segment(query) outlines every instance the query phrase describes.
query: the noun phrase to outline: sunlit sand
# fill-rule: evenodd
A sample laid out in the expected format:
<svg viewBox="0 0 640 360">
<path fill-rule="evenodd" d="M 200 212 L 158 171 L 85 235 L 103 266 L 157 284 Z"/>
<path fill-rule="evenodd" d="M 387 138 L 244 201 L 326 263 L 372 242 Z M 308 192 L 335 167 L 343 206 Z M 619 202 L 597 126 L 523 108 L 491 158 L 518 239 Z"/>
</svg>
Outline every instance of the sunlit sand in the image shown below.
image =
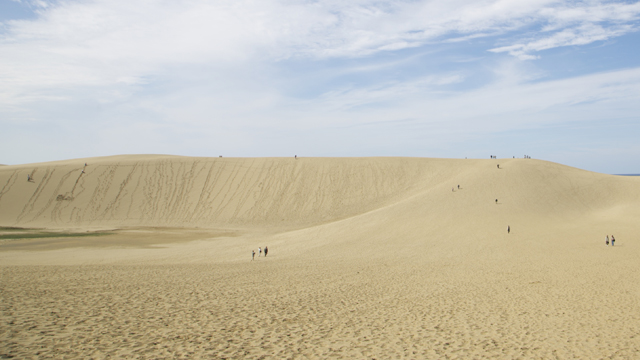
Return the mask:
<svg viewBox="0 0 640 360">
<path fill-rule="evenodd" d="M 0 358 L 104 358 L 108 357 L 173 358 L 460 358 L 638 358 L 640 350 L 640 177 L 604 175 L 534 159 L 314 158 L 200 158 L 170 156 L 117 156 L 0 167 L 0 348 Z M 251 258 L 251 251 L 267 246 L 270 254 Z M 616 236 L 615 246 L 605 246 L 605 235 Z"/>
</svg>

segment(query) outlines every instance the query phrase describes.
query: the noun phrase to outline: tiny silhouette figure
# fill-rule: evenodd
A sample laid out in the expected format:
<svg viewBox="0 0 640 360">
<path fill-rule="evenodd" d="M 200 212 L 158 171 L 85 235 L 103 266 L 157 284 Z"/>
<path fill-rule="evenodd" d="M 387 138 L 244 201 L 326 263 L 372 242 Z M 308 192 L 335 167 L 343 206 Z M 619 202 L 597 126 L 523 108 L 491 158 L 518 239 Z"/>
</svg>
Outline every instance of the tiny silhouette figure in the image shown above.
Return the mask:
<svg viewBox="0 0 640 360">
<path fill-rule="evenodd" d="M 457 185 L 457 188 L 460 189 L 460 185 Z"/>
<path fill-rule="evenodd" d="M 264 252 L 265 258 L 267 256 L 268 252 L 268 248 L 269 247 L 265 246 Z"/>
<path fill-rule="evenodd" d="M 85 163 L 84 165 L 86 168 L 87 164 L 87 163 Z"/>
<path fill-rule="evenodd" d="M 30 174 L 28 174 L 28 182 L 31 182 L 32 180 Z"/>
<path fill-rule="evenodd" d="M 614 246 L 615 240 L 614 236 L 612 234 L 611 239 L 611 245 Z"/>
<path fill-rule="evenodd" d="M 452 192 L 454 192 L 454 188 L 452 186 Z"/>
<path fill-rule="evenodd" d="M 497 166 L 498 170 L 500 168 L 498 163 Z"/>
<path fill-rule="evenodd" d="M 255 256 L 255 252 L 256 251 L 252 250 L 252 262 L 254 260 Z"/>
<path fill-rule="evenodd" d="M 262 251 L 262 250 L 259 246 L 258 252 L 258 256 L 260 256 Z"/>
<path fill-rule="evenodd" d="M 605 242 L 608 247 L 609 243 L 609 237 L 607 234 L 606 239 L 606 241 Z"/>
<path fill-rule="evenodd" d="M 498 199 L 495 199 L 495 203 L 497 204 L 498 203 Z"/>
<path fill-rule="evenodd" d="M 297 155 L 294 155 L 294 157 L 297 161 Z"/>
<path fill-rule="evenodd" d="M 508 226 L 507 230 L 509 235 L 510 232 L 510 227 L 508 224 Z"/>
</svg>

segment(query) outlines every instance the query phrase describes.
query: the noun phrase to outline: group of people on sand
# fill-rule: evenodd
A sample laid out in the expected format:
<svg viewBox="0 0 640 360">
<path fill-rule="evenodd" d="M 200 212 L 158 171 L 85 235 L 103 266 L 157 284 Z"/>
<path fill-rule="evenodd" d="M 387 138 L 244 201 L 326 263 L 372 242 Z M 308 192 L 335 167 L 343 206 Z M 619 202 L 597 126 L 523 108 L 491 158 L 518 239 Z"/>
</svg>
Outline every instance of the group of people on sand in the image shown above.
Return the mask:
<svg viewBox="0 0 640 360">
<path fill-rule="evenodd" d="M 524 159 L 530 159 L 532 158 L 528 155 L 524 155 Z M 490 155 L 491 160 L 492 159 L 496 159 L 497 157 L 494 155 Z M 515 158 L 515 156 L 512 157 Z"/>
<path fill-rule="evenodd" d="M 608 246 L 611 241 L 611 246 L 614 246 L 615 240 L 615 238 L 612 234 L 611 236 L 611 240 L 609 239 L 609 235 L 606 236 L 606 240 L 605 242 L 607 246 Z"/>
<path fill-rule="evenodd" d="M 264 256 L 266 257 L 268 253 L 268 248 L 269 247 L 265 246 L 264 251 Z M 262 249 L 260 246 L 258 249 L 258 255 L 259 257 L 262 253 Z M 252 250 L 252 261 L 254 260 L 256 252 L 254 251 L 256 250 Z"/>
</svg>

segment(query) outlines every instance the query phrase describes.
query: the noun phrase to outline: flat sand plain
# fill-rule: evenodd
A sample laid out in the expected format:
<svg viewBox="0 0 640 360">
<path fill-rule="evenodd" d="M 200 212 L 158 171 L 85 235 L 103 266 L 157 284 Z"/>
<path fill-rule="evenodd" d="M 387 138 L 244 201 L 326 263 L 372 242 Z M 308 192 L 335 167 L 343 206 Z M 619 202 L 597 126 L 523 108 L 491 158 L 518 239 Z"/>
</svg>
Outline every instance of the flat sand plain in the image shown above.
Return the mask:
<svg viewBox="0 0 640 360">
<path fill-rule="evenodd" d="M 329 159 L 275 159 L 191 158 L 167 156 L 120 156 L 1 167 L 0 175 L 0 239 L 0 358 L 425 358 L 434 359 L 519 358 L 638 359 L 640 355 L 640 178 L 604 175 L 532 159 L 467 160 L 399 158 Z M 10 233 L 35 234 L 60 232 L 62 237 L 5 237 Z M 270 255 L 251 258 L 251 251 L 268 245 Z M 604 245 L 605 236 L 613 234 L 617 240 L 615 247 Z M 68 233 L 86 233 L 90 236 L 64 237 Z"/>
</svg>

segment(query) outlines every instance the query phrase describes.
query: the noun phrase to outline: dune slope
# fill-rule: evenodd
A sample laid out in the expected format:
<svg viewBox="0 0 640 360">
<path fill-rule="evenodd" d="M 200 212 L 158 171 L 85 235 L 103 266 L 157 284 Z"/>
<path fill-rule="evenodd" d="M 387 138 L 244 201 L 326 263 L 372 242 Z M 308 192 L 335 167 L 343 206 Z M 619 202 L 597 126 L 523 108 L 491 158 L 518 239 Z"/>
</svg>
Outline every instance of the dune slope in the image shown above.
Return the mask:
<svg viewBox="0 0 640 360">
<path fill-rule="evenodd" d="M 63 227 L 82 226 L 186 226 L 225 227 L 229 226 L 262 227 L 297 227 L 326 222 L 351 216 L 380 207 L 405 195 L 422 180 L 429 177 L 424 166 L 416 166 L 419 162 L 409 159 L 298 159 L 257 159 L 189 158 L 165 156 L 121 156 L 52 163 L 5 167 L 0 172 L 0 224 L 4 226 Z"/>
<path fill-rule="evenodd" d="M 500 160 L 461 160 L 398 158 L 289 159 L 277 158 L 252 159 L 175 157 L 171 156 L 116 156 L 110 157 L 4 167 L 0 171 L 0 225 L 29 227 L 136 226 L 231 227 L 292 229 L 312 226 L 352 217 L 393 206 L 410 209 L 410 213 L 433 218 L 451 217 L 451 220 L 485 221 L 498 216 L 546 216 L 567 220 L 584 216 L 608 216 L 637 214 L 640 195 L 637 178 L 602 175 L 542 161 L 517 159 L 502 160 L 501 170 L 496 165 Z"/>
</svg>

